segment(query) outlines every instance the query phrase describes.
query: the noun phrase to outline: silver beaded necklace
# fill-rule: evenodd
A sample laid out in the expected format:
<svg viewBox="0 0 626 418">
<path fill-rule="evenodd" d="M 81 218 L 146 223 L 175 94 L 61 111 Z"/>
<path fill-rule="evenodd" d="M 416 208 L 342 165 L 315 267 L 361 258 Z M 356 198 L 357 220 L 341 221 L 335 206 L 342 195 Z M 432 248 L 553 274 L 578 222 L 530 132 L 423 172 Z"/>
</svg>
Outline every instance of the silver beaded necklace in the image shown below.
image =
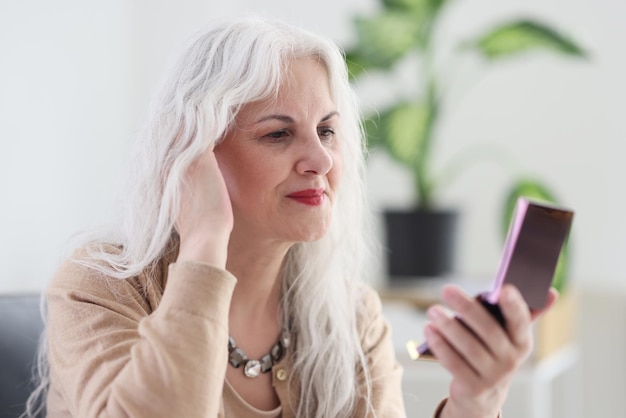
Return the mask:
<svg viewBox="0 0 626 418">
<path fill-rule="evenodd" d="M 249 378 L 254 378 L 260 375 L 260 373 L 267 373 L 272 369 L 273 365 L 279 362 L 283 357 L 289 345 L 289 339 L 287 333 L 283 330 L 277 343 L 272 347 L 270 352 L 258 360 L 250 359 L 242 349 L 236 345 L 235 339 L 229 336 L 228 346 L 229 356 L 229 362 L 232 367 L 237 368 L 244 366 L 243 371 L 245 376 Z"/>
</svg>

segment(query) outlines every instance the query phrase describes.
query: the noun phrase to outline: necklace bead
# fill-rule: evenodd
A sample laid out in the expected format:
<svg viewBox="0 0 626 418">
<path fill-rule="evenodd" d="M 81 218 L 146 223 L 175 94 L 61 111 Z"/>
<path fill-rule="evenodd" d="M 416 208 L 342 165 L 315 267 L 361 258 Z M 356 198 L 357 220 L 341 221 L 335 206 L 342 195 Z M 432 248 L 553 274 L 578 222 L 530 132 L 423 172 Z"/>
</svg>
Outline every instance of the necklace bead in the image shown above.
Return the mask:
<svg viewBox="0 0 626 418">
<path fill-rule="evenodd" d="M 261 365 L 259 361 L 257 360 L 250 360 L 248 361 L 247 361 L 244 367 L 244 373 L 246 377 L 253 378 L 258 377 L 261 371 Z"/>
<path fill-rule="evenodd" d="M 243 365 L 243 370 L 245 377 L 254 378 L 258 376 L 262 373 L 267 373 L 272 369 L 273 365 L 280 361 L 284 355 L 289 343 L 289 341 L 284 331 L 279 340 L 271 349 L 270 353 L 266 354 L 262 358 L 257 360 L 253 359 L 249 359 L 245 352 L 239 347 L 237 347 L 235 340 L 229 336 L 228 344 L 229 358 L 229 364 L 236 369 Z"/>
</svg>

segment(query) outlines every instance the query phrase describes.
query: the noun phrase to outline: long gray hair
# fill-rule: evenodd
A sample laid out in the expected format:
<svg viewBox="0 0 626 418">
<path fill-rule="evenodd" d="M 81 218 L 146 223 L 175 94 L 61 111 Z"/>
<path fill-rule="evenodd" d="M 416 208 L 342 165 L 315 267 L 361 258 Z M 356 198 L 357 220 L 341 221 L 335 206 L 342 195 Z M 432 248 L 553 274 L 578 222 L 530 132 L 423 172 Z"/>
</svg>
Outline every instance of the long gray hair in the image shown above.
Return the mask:
<svg viewBox="0 0 626 418">
<path fill-rule="evenodd" d="M 332 98 L 339 112 L 344 169 L 329 232 L 319 241 L 294 244 L 287 254 L 282 275 L 282 304 L 283 320 L 295 334 L 294 367 L 301 389 L 297 416 L 307 418 L 349 416 L 359 398 L 370 405 L 370 387 L 366 361 L 357 331 L 356 312 L 362 308 L 355 280 L 365 278 L 373 256 L 370 218 L 367 209 L 364 181 L 364 143 L 357 100 L 350 86 L 341 50 L 330 40 L 278 21 L 250 18 L 216 22 L 193 38 L 173 67 L 154 100 L 146 127 L 138 139 L 134 157 L 129 165 L 127 200 L 115 227 L 90 239 L 89 258 L 80 262 L 111 277 L 123 279 L 135 276 L 147 269 L 163 256 L 172 237 L 184 174 L 188 166 L 207 149 L 221 140 L 232 125 L 239 109 L 247 103 L 275 96 L 291 59 L 314 57 L 324 64 L 328 74 Z M 105 251 L 101 243 L 118 242 L 123 250 L 117 254 Z M 366 376 L 364 389 L 358 386 L 360 372 Z M 41 359 L 45 364 L 45 349 Z"/>
</svg>

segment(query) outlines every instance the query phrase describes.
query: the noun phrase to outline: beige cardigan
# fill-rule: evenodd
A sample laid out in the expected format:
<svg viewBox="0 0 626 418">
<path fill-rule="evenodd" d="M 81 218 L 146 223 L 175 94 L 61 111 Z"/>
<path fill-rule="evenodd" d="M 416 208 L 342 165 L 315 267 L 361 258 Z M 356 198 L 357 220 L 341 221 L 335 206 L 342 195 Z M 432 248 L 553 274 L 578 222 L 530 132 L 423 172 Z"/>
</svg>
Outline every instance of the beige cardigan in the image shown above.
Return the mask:
<svg viewBox="0 0 626 418">
<path fill-rule="evenodd" d="M 163 258 L 154 272 L 157 279 L 147 286 L 146 273 L 132 279 L 120 280 L 104 277 L 71 261 L 65 261 L 55 275 L 48 291 L 49 316 L 48 334 L 50 373 L 50 387 L 47 403 L 48 416 L 52 418 L 133 417 L 234 417 L 241 418 L 267 416 L 293 418 L 298 400 L 297 379 L 286 379 L 293 371 L 287 356 L 272 368 L 273 384 L 281 405 L 277 410 L 269 412 L 255 411 L 240 398 L 225 381 L 227 362 L 228 316 L 230 299 L 237 280 L 229 272 L 206 265 L 192 262 L 173 263 L 173 259 Z M 372 289 L 366 288 L 364 293 L 367 311 L 358 321 L 362 344 L 368 360 L 372 377 L 373 406 L 379 418 L 405 416 L 401 386 L 402 369 L 395 359 L 389 328 L 382 315 L 380 299 Z M 360 402 L 353 417 L 365 417 L 365 405 Z"/>
</svg>

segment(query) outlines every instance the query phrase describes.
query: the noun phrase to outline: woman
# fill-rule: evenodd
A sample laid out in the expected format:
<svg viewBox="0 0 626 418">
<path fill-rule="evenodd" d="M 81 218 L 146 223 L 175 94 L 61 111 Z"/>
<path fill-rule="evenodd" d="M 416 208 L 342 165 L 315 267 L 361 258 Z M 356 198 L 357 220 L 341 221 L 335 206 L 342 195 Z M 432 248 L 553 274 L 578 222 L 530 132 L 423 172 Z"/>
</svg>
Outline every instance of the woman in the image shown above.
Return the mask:
<svg viewBox="0 0 626 418">
<path fill-rule="evenodd" d="M 363 144 L 358 111 L 339 49 L 327 40 L 279 22 L 247 19 L 215 24 L 191 42 L 161 90 L 132 162 L 128 206 L 113 233 L 93 239 L 60 267 L 48 290 L 49 317 L 48 334 L 49 385 L 46 405 L 49 417 L 404 417 L 400 372 L 376 292 L 356 282 L 365 276 L 371 256 L 363 175 Z M 529 352 L 531 318 L 518 292 L 512 287 L 502 292 L 502 308 L 509 324 L 506 332 L 473 300 L 456 288 L 447 288 L 443 297 L 453 309 L 460 311 L 473 334 L 433 307 L 426 333 L 431 349 L 454 376 L 449 397 L 434 414 L 443 417 L 496 417 L 506 397 L 510 377 Z"/>
</svg>

